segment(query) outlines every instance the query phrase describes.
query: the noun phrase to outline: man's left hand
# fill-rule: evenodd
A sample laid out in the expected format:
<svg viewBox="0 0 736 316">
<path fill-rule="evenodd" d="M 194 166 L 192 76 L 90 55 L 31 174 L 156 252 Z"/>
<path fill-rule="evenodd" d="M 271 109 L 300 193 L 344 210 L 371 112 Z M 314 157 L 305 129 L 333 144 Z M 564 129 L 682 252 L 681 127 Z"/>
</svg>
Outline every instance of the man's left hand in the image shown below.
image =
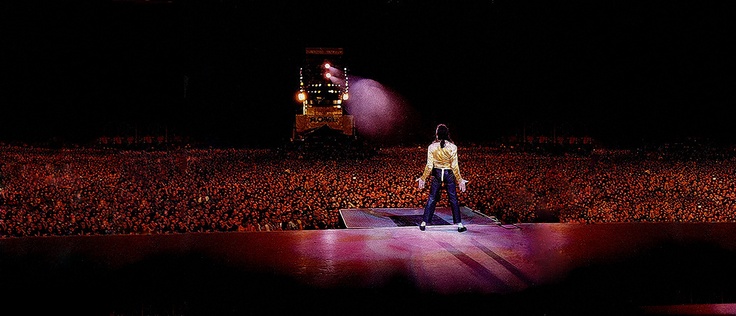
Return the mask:
<svg viewBox="0 0 736 316">
<path fill-rule="evenodd" d="M 425 181 L 423 179 L 419 178 L 418 177 L 415 181 L 419 182 L 418 183 L 418 187 L 419 189 L 423 189 L 425 186 Z"/>
</svg>

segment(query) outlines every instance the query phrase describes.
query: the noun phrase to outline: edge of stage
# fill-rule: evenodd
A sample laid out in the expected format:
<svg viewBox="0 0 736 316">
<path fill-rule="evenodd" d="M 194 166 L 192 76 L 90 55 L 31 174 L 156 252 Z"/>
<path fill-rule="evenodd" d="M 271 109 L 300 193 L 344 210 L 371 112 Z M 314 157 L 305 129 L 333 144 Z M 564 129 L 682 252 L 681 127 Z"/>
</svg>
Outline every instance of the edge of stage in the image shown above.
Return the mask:
<svg viewBox="0 0 736 316">
<path fill-rule="evenodd" d="M 415 221 L 422 209 L 368 209 L 341 210 L 347 229 L 252 232 L 10 238 L 0 239 L 0 283 L 6 309 L 18 308 L 26 313 L 39 312 L 122 315 L 174 314 L 178 315 L 276 313 L 315 311 L 319 313 L 386 312 L 456 313 L 460 310 L 488 310 L 496 314 L 532 315 L 551 314 L 728 314 L 736 309 L 736 223 L 624 223 L 596 224 L 532 223 L 506 224 L 463 207 L 463 221 L 469 230 L 460 234 L 454 226 L 439 222 L 420 232 Z M 436 216 L 446 223 L 452 221 L 448 208 L 437 208 Z"/>
</svg>

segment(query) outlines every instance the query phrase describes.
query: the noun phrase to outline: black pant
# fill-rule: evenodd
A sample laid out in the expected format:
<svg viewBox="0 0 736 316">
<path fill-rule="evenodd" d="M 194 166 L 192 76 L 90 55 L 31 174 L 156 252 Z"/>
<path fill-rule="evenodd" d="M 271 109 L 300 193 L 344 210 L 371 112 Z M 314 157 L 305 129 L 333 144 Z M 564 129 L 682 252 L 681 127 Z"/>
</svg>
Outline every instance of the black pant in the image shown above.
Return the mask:
<svg viewBox="0 0 736 316">
<path fill-rule="evenodd" d="M 432 177 L 429 197 L 424 209 L 423 221 L 430 225 L 434 214 L 436 205 L 441 196 L 441 189 L 444 184 L 445 189 L 446 189 L 450 205 L 452 210 L 453 224 L 461 223 L 462 221 L 458 203 L 456 179 L 451 169 L 440 169 L 434 168 L 431 173 Z"/>
</svg>

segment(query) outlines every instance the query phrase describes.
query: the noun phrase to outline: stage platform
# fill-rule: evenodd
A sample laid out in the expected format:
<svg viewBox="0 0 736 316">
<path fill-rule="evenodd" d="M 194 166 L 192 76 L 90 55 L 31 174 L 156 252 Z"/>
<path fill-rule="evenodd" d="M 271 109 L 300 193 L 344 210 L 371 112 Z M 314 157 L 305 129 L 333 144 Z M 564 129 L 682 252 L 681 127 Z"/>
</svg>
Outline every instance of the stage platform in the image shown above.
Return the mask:
<svg viewBox="0 0 736 316">
<path fill-rule="evenodd" d="M 322 314 L 366 314 L 397 313 L 439 315 L 477 313 L 500 315 L 658 315 L 691 314 L 728 315 L 736 311 L 736 223 L 634 223 L 588 224 L 537 223 L 503 224 L 464 208 L 464 221 L 469 231 L 459 233 L 453 225 L 439 224 L 422 231 L 415 226 L 419 209 L 378 209 L 342 210 L 351 229 L 251 232 L 13 238 L 0 239 L 0 296 L 6 311 L 16 310 L 26 314 L 122 315 L 228 315 L 313 313 Z M 437 216 L 447 222 L 447 209 L 438 210 Z"/>
<path fill-rule="evenodd" d="M 346 228 L 379 228 L 392 227 L 417 226 L 421 223 L 423 215 L 423 208 L 359 208 L 357 209 L 341 209 L 339 212 Z M 464 224 L 491 225 L 495 225 L 498 221 L 493 217 L 474 211 L 466 206 L 460 207 L 461 215 Z M 453 224 L 451 209 L 448 207 L 436 207 L 431 226 L 449 225 Z"/>
</svg>

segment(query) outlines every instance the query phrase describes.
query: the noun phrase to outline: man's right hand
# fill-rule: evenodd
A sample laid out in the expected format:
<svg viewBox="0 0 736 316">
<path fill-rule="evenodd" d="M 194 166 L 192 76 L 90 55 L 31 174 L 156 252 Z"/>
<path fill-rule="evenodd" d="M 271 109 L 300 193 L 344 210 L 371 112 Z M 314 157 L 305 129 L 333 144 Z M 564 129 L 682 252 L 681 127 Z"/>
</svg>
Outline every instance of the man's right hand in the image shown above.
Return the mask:
<svg viewBox="0 0 736 316">
<path fill-rule="evenodd" d="M 466 190 L 466 184 L 470 181 L 466 180 L 462 180 L 459 184 L 459 190 L 460 188 L 461 192 L 465 192 Z"/>
</svg>

